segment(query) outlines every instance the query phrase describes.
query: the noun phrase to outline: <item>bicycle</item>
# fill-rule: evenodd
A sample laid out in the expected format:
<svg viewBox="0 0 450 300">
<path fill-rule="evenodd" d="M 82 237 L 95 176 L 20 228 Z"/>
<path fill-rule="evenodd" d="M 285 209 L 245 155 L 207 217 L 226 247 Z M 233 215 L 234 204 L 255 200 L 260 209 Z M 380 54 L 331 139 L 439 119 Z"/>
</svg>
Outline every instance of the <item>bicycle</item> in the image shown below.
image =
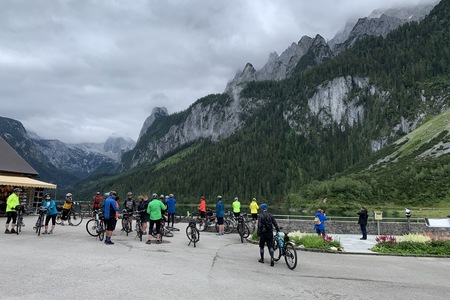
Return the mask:
<svg viewBox="0 0 450 300">
<path fill-rule="evenodd" d="M 143 210 L 135 212 L 134 217 L 135 221 L 135 225 L 136 237 L 139 238 L 140 241 L 142 241 L 143 232 L 142 227 L 141 213 L 145 211 Z"/>
<path fill-rule="evenodd" d="M 279 261 L 282 255 L 283 256 L 287 265 L 289 269 L 294 270 L 297 265 L 297 253 L 294 245 L 289 239 L 288 232 L 283 232 L 282 236 L 278 230 L 274 236 L 274 243 L 273 248 L 274 246 L 274 261 Z M 284 228 L 280 227 L 280 231 Z M 275 254 L 278 250 L 278 255 Z"/>
<path fill-rule="evenodd" d="M 47 209 L 48 208 L 40 206 L 42 207 L 39 207 L 39 213 L 38 218 L 34 227 L 33 227 L 38 235 L 39 237 L 40 235 L 41 229 L 44 225 L 44 220 L 46 213 Z"/>
<path fill-rule="evenodd" d="M 195 248 L 196 246 L 197 241 L 198 243 L 200 237 L 200 233 L 196 226 L 197 224 L 196 220 L 191 215 L 190 220 L 188 225 L 186 228 L 186 234 L 190 242 L 189 243 L 188 245 L 189 247 L 192 242 L 194 245 Z"/>
<path fill-rule="evenodd" d="M 247 225 L 244 221 L 244 215 L 242 214 L 240 214 L 238 218 L 238 225 L 237 230 L 240 236 L 241 243 L 245 242 L 244 241 L 244 237 L 245 238 L 249 237 L 250 231 Z"/>
<path fill-rule="evenodd" d="M 160 240 L 162 243 L 163 237 L 163 236 L 168 237 L 173 237 L 173 233 L 165 226 L 165 222 L 166 222 L 165 218 L 162 218 L 160 221 L 160 233 L 159 231 L 160 236 Z M 157 233 L 155 229 L 151 231 L 151 233 L 154 238 L 157 239 Z"/>
<path fill-rule="evenodd" d="M 124 209 L 122 213 L 122 232 L 126 232 L 126 235 L 132 231 L 132 228 L 130 218 L 131 217 L 133 216 L 133 212 L 126 209 Z"/>
<path fill-rule="evenodd" d="M 94 237 L 98 237 L 101 242 L 104 238 L 105 231 L 106 227 L 103 220 L 103 212 L 95 210 L 94 212 L 95 216 L 95 217 L 89 220 L 86 224 L 86 229 L 89 235 L 93 236 Z"/>
<path fill-rule="evenodd" d="M 16 231 L 16 233 L 18 236 L 20 232 L 22 227 L 25 226 L 23 220 L 23 214 L 25 213 L 25 209 L 23 205 L 19 205 L 15 207 L 15 209 L 17 213 Z"/>
<path fill-rule="evenodd" d="M 80 204 L 77 202 L 73 202 L 73 204 L 69 212 L 68 211 L 67 219 L 69 223 L 69 225 L 73 226 L 77 226 L 80 225 L 83 219 L 83 216 L 80 209 Z M 57 225 L 61 225 L 62 221 L 61 219 L 62 217 L 62 212 L 58 212 L 58 214 L 56 220 Z M 77 209 L 74 208 L 76 207 Z"/>
</svg>

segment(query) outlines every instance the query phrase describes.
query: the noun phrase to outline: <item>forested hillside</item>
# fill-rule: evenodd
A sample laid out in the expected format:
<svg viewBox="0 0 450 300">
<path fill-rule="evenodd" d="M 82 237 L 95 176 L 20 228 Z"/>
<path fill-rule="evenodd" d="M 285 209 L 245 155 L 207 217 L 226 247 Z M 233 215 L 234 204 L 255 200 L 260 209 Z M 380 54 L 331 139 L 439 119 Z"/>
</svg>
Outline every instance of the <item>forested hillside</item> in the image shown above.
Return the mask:
<svg viewBox="0 0 450 300">
<path fill-rule="evenodd" d="M 448 201 L 450 194 L 448 180 L 449 155 L 419 159 L 416 155 L 448 138 L 445 130 L 400 160 L 393 160 L 382 168 L 369 168 L 373 163 L 397 150 L 399 146 L 392 143 L 407 133 L 406 129 L 413 127 L 446 110 L 449 103 L 450 71 L 450 0 L 442 0 L 422 22 L 406 24 L 386 37 L 369 37 L 356 43 L 354 47 L 317 66 L 307 60 L 308 54 L 299 63 L 297 71 L 291 78 L 282 81 L 250 82 L 240 95 L 242 102 L 258 99 L 264 105 L 243 116 L 244 126 L 233 135 L 216 143 L 202 139 L 174 150 L 155 163 L 141 165 L 113 177 L 91 178 L 81 183 L 77 188 L 82 196 L 87 196 L 98 190 L 106 191 L 113 188 L 123 194 L 130 190 L 136 194 L 151 193 L 175 193 L 181 201 L 196 201 L 201 194 L 213 199 L 218 193 L 229 199 L 235 196 L 246 199 L 253 197 L 272 203 L 283 203 L 289 206 L 300 207 L 312 202 L 327 199 L 328 203 L 385 203 L 431 201 Z M 371 82 L 367 88 L 354 87 L 348 100 L 357 99 L 357 104 L 364 108 L 364 113 L 352 124 L 336 120 L 329 122 L 311 112 L 308 102 L 317 90 L 318 86 L 336 78 L 348 76 L 366 78 Z M 148 133 L 158 134 L 170 128 L 176 118 L 185 118 L 184 112 L 149 128 Z M 384 148 L 379 151 L 372 146 L 373 141 L 384 141 Z M 371 92 L 374 86 L 380 90 L 379 95 Z M 218 101 L 216 97 L 209 97 L 210 101 Z M 131 159 L 127 153 L 123 159 Z"/>
</svg>

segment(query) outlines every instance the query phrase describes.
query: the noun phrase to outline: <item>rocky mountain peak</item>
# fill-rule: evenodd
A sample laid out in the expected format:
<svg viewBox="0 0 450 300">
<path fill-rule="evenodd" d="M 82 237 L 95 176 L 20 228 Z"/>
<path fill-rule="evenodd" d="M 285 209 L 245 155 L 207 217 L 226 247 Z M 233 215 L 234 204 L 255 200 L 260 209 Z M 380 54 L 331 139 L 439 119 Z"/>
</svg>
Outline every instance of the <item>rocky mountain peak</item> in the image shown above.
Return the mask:
<svg viewBox="0 0 450 300">
<path fill-rule="evenodd" d="M 164 107 L 153 107 L 151 115 L 144 121 L 143 128 L 142 126 L 138 139 L 138 143 L 140 139 L 145 133 L 146 133 L 148 129 L 153 123 L 156 119 L 163 117 L 168 116 L 168 112 L 167 108 L 163 106 Z"/>
</svg>

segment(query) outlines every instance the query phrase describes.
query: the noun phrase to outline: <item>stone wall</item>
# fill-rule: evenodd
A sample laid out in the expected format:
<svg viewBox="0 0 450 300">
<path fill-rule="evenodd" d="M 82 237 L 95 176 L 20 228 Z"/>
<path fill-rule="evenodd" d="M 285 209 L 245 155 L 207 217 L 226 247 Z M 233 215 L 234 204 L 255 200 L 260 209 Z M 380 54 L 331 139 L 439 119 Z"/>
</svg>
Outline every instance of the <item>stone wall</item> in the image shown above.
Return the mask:
<svg viewBox="0 0 450 300">
<path fill-rule="evenodd" d="M 325 229 L 327 234 L 359 234 L 361 233 L 359 224 L 355 221 L 325 221 Z M 379 235 L 400 235 L 408 233 L 408 223 L 406 222 L 389 222 L 379 221 Z M 288 220 L 278 219 L 279 226 L 281 226 L 290 231 L 294 231 L 299 230 L 300 232 L 313 233 L 315 232 L 312 221 L 300 220 Z M 437 228 L 427 227 L 425 223 L 411 222 L 409 232 L 414 233 L 432 232 L 437 233 L 444 232 L 448 233 L 450 232 L 449 228 Z M 369 235 L 378 235 L 378 225 L 376 221 L 368 222 L 367 231 Z"/>
</svg>

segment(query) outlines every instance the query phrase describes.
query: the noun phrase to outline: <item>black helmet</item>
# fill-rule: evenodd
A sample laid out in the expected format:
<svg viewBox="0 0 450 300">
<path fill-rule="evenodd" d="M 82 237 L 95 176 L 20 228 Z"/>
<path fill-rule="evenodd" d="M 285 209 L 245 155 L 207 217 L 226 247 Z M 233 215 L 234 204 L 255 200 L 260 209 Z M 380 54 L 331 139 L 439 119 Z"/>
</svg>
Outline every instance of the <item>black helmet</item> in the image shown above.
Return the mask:
<svg viewBox="0 0 450 300">
<path fill-rule="evenodd" d="M 22 189 L 20 188 L 14 188 L 14 190 L 12 191 L 17 192 L 22 192 Z"/>
<path fill-rule="evenodd" d="M 48 193 L 47 192 L 44 196 L 45 199 L 47 196 L 50 197 L 50 194 Z"/>
<path fill-rule="evenodd" d="M 116 191 L 110 191 L 109 195 L 110 193 L 110 196 L 114 195 L 118 196 L 117 195 Z"/>
</svg>

